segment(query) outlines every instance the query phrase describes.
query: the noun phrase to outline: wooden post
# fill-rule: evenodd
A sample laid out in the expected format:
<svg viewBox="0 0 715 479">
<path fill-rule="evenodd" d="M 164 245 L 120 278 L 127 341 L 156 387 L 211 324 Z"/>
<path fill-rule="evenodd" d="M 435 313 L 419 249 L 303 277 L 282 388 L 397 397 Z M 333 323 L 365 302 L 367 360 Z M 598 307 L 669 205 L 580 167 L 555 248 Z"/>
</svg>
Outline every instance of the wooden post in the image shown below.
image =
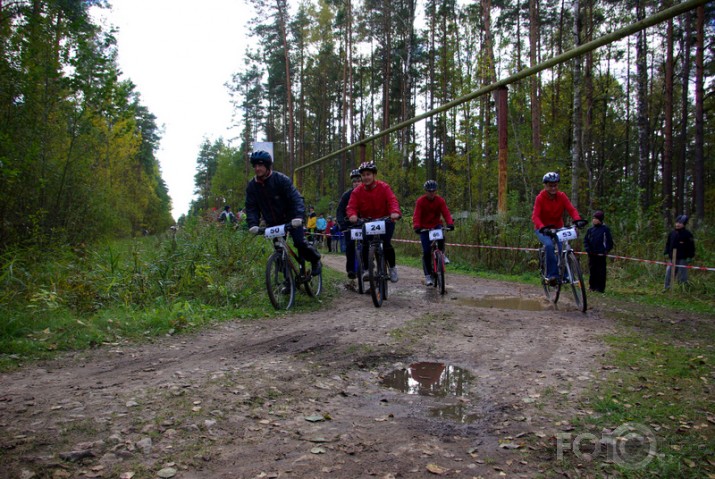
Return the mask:
<svg viewBox="0 0 715 479">
<path fill-rule="evenodd" d="M 678 249 L 674 248 L 672 254 L 671 278 L 670 285 L 670 292 L 671 290 L 671 293 L 675 286 L 676 269 L 677 259 L 677 250 Z"/>
<path fill-rule="evenodd" d="M 507 210 L 507 167 L 508 145 L 508 89 L 505 85 L 496 89 L 497 103 L 497 114 L 499 150 L 498 155 L 499 163 L 498 186 L 498 214 L 506 214 Z"/>
</svg>

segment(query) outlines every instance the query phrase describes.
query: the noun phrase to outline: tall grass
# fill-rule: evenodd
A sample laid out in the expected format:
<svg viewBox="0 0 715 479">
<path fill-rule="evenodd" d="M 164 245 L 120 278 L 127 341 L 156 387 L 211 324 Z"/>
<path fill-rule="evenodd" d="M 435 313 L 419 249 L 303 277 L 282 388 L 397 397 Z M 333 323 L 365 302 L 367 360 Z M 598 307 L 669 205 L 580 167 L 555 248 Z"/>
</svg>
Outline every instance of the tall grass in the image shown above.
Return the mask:
<svg viewBox="0 0 715 479">
<path fill-rule="evenodd" d="M 252 318 L 274 313 L 265 293 L 265 260 L 273 249 L 269 242 L 242 231 L 194 219 L 178 232 L 101 244 L 59 248 L 49 251 L 30 249 L 5 251 L 0 268 L 0 366 L 29 357 L 38 357 L 52 351 L 91 347 L 103 343 L 174 333 L 213 321 L 235 317 Z"/>
</svg>

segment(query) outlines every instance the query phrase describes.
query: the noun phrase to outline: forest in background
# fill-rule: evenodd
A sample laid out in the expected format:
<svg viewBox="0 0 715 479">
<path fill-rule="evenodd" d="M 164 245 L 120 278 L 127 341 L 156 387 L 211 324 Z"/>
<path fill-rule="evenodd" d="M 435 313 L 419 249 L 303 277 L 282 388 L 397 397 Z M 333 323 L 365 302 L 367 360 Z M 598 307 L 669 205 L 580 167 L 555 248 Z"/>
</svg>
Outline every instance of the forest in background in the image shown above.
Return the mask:
<svg viewBox="0 0 715 479">
<path fill-rule="evenodd" d="M 236 19 L 237 28 L 249 28 L 255 41 L 245 47 L 245 66 L 228 81 L 241 138 L 207 139 L 196 156 L 195 199 L 188 214 L 197 216 L 227 203 L 240 208 L 251 172 L 247 160 L 254 140 L 274 142 L 277 169 L 290 175 L 296 168 L 600 36 L 671 6 L 672 1 L 545 0 L 476 2 L 396 0 L 314 0 L 301 2 L 249 0 L 257 15 L 253 20 Z M 608 219 L 658 235 L 679 212 L 692 215 L 695 229 L 712 223 L 715 196 L 713 142 L 714 11 L 712 2 L 516 84 L 508 92 L 508 218 L 527 218 L 545 170 L 561 172 L 562 187 L 585 214 L 593 208 L 605 209 Z M 120 78 L 114 34 L 93 23 L 90 8 L 110 8 L 105 0 L 16 0 L 0 3 L 0 247 L 27 244 L 72 244 L 160 231 L 172 224 L 171 201 L 156 156 L 162 134 L 132 81 Z M 453 211 L 464 211 L 480 219 L 496 213 L 499 151 L 494 97 L 485 95 L 367 145 L 367 158 L 378 162 L 380 178 L 391 183 L 407 213 L 421 192 L 424 179 L 436 178 Z M 296 181 L 307 202 L 329 214 L 347 185 L 348 171 L 359 163 L 355 150 L 299 173 Z"/>
<path fill-rule="evenodd" d="M 130 80 L 122 80 L 118 69 L 116 41 L 112 31 L 104 31 L 92 22 L 91 7 L 107 7 L 106 2 L 99 0 L 67 1 L 17 0 L 0 2 L 0 249 L 26 244 L 43 246 L 88 243 L 107 238 L 126 237 L 147 232 L 163 231 L 174 223 L 171 213 L 171 201 L 155 155 L 162 137 L 154 116 L 141 102 L 140 94 Z"/>
<path fill-rule="evenodd" d="M 247 160 L 254 141 L 274 142 L 276 169 L 290 175 L 298 167 L 471 92 L 672 6 L 672 1 L 512 0 L 470 2 L 397 0 L 328 0 L 299 2 L 251 0 L 257 15 L 247 26 L 258 41 L 245 49 L 246 65 L 228 84 L 234 98 L 235 118 L 242 132 L 240 139 L 205 141 L 198 156 L 192 216 L 227 204 L 243 205 L 245 184 L 252 175 Z M 605 209 L 610 220 L 617 219 L 629 228 L 668 228 L 677 214 L 686 213 L 696 218 L 691 227 L 712 223 L 715 196 L 712 117 L 713 113 L 714 6 L 713 2 L 508 87 L 508 217 L 527 218 L 545 171 L 560 171 L 563 189 L 584 214 L 596 208 Z M 368 159 L 378 162 L 379 178 L 390 182 L 408 213 L 428 177 L 436 179 L 452 210 L 470 212 L 472 217 L 492 217 L 497 211 L 498 161 L 499 150 L 495 98 L 488 94 L 366 145 Z M 353 149 L 339 157 L 297 172 L 297 185 L 308 203 L 329 214 L 347 185 L 348 172 L 361 161 Z"/>
</svg>

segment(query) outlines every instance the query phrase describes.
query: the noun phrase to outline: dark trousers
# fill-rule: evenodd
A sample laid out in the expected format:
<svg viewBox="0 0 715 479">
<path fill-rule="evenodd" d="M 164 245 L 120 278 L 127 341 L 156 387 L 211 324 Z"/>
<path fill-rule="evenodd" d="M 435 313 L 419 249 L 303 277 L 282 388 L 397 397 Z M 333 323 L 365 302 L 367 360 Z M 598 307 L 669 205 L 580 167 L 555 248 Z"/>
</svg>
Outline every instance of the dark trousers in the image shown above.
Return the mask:
<svg viewBox="0 0 715 479">
<path fill-rule="evenodd" d="M 423 271 L 426 276 L 432 274 L 433 270 L 431 248 L 431 241 L 429 237 L 429 231 L 420 232 L 420 236 L 423 253 L 422 264 L 423 262 Z M 445 240 L 438 240 L 438 247 L 443 253 L 445 250 Z"/>
<path fill-rule="evenodd" d="M 598 292 L 605 292 L 607 271 L 607 257 L 593 254 L 588 255 L 590 273 L 589 278 L 589 289 Z"/>
<path fill-rule="evenodd" d="M 357 273 L 355 265 L 356 245 L 356 241 L 349 238 L 346 241 L 345 251 L 346 255 L 346 273 Z M 349 230 L 344 233 L 349 236 L 350 232 Z"/>
</svg>

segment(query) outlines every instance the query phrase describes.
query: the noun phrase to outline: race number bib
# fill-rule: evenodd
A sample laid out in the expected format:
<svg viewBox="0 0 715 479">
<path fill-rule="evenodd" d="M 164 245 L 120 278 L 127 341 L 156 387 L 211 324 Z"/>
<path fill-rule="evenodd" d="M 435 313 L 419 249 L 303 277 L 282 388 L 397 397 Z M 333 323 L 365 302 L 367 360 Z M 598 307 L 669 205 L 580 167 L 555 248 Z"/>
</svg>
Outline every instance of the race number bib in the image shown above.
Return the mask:
<svg viewBox="0 0 715 479">
<path fill-rule="evenodd" d="M 363 234 L 362 229 L 356 228 L 350 230 L 351 238 L 351 239 L 356 240 L 362 240 L 363 236 Z"/>
<path fill-rule="evenodd" d="M 577 232 L 576 228 L 571 228 L 560 231 L 556 233 L 558 240 L 561 242 L 572 240 L 577 238 Z"/>
<path fill-rule="evenodd" d="M 365 235 L 379 235 L 386 234 L 386 228 L 385 221 L 372 221 L 374 222 L 369 222 L 365 224 Z"/>
<path fill-rule="evenodd" d="M 275 226 L 267 227 L 264 234 L 266 238 L 273 238 L 285 236 L 285 225 L 279 225 Z"/>
<path fill-rule="evenodd" d="M 433 229 L 429 231 L 429 238 L 431 241 L 438 240 L 442 240 L 444 236 L 443 237 L 443 233 L 442 229 Z"/>
</svg>

